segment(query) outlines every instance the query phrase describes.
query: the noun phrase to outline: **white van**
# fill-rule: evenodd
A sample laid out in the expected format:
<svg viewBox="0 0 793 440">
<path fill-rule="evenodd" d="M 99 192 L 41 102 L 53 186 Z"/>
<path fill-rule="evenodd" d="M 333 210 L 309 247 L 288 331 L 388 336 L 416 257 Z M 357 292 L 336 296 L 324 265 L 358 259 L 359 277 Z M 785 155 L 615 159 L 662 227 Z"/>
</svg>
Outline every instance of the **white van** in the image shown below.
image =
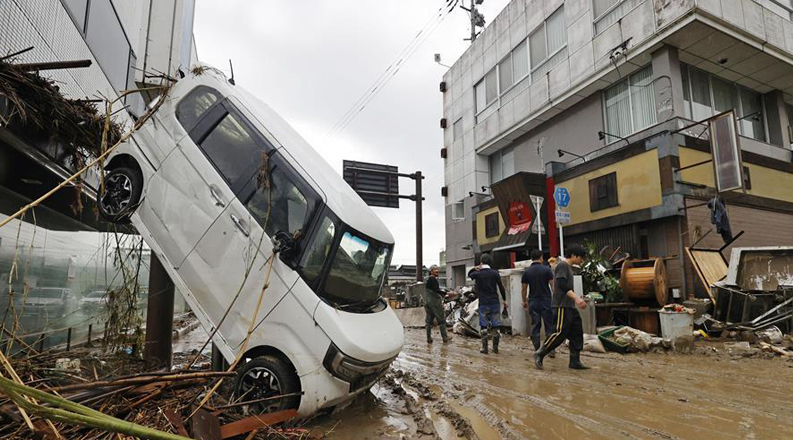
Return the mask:
<svg viewBox="0 0 793 440">
<path fill-rule="evenodd" d="M 237 396 L 244 394 L 247 401 L 292 393 L 295 397 L 263 403 L 253 409 L 264 412 L 296 407 L 302 416 L 333 407 L 370 388 L 389 366 L 403 346 L 403 327 L 381 295 L 394 244 L 392 234 L 364 202 L 327 163 L 288 124 L 264 103 L 230 82 L 218 70 L 203 66 L 195 68 L 173 86 L 160 109 L 125 145 L 120 146 L 106 162 L 105 191 L 100 195 L 99 208 L 103 216 L 114 222 L 130 221 L 151 247 L 208 333 L 220 326 L 213 341 L 230 363 L 240 352 L 267 272 L 267 261 L 277 241 L 288 246 L 275 261 L 269 284 L 235 385 Z M 221 325 L 221 319 L 240 288 L 242 293 Z"/>
</svg>

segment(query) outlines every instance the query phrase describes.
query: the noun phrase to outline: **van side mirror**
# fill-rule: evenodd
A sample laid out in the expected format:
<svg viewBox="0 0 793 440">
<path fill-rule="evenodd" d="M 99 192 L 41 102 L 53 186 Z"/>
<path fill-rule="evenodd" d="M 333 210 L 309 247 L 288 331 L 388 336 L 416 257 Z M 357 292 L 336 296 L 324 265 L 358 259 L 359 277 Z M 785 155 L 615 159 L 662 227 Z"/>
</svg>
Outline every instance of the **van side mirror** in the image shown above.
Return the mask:
<svg viewBox="0 0 793 440">
<path fill-rule="evenodd" d="M 295 269 L 297 265 L 296 256 L 298 249 L 297 242 L 293 236 L 293 235 L 286 231 L 280 230 L 282 231 L 277 231 L 273 240 L 274 244 L 274 250 L 279 253 L 279 258 L 292 269 Z"/>
</svg>

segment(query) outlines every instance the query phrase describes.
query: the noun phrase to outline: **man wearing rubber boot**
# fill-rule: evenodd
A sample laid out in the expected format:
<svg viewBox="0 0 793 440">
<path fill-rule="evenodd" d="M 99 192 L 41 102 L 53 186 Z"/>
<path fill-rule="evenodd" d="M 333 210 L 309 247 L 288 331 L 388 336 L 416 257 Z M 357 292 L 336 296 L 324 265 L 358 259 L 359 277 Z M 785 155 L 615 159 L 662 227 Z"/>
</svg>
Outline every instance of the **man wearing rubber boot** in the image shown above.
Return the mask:
<svg viewBox="0 0 793 440">
<path fill-rule="evenodd" d="M 482 344 L 482 348 L 480 352 L 484 354 L 488 354 L 488 339 L 492 334 L 493 342 L 493 353 L 498 353 L 498 348 L 500 337 L 498 329 L 501 323 L 501 307 L 498 295 L 499 292 L 504 301 L 504 307 L 507 308 L 505 289 L 502 283 L 499 271 L 491 268 L 492 257 L 486 253 L 481 256 L 481 264 L 473 268 L 469 273 L 469 277 L 475 281 L 475 286 L 479 301 L 479 312 L 480 333 Z"/>
<path fill-rule="evenodd" d="M 529 252 L 532 263 L 522 274 L 522 292 L 523 308 L 529 312 L 532 321 L 531 338 L 535 352 L 539 350 L 541 343 L 541 329 L 544 322 L 545 334 L 549 336 L 553 331 L 553 317 L 551 284 L 554 278 L 553 270 L 544 264 L 543 252 L 537 248 Z M 553 352 L 548 355 L 553 357 Z"/>
<path fill-rule="evenodd" d="M 443 300 L 445 296 L 445 292 L 441 290 L 437 279 L 438 269 L 437 265 L 430 268 L 430 275 L 425 285 L 426 291 L 424 308 L 425 306 L 426 320 L 425 318 L 427 341 L 429 343 L 433 343 L 431 335 L 433 323 L 437 321 L 439 326 L 440 331 L 443 342 L 447 343 L 450 339 L 447 334 L 446 323 L 443 310 Z"/>
<path fill-rule="evenodd" d="M 581 265 L 586 255 L 586 251 L 579 245 L 574 245 L 569 248 L 566 261 L 560 259 L 554 270 L 554 289 L 552 303 L 556 313 L 555 318 L 556 325 L 554 333 L 548 336 L 539 351 L 534 354 L 535 365 L 537 369 L 543 369 L 543 360 L 545 356 L 561 344 L 565 339 L 569 340 L 570 356 L 569 368 L 581 370 L 589 369 L 580 362 L 580 353 L 583 348 L 583 327 L 581 317 L 575 307 L 586 308 L 586 302 L 581 298 L 577 296 L 573 289 L 574 283 L 574 275 L 571 265 Z"/>
</svg>

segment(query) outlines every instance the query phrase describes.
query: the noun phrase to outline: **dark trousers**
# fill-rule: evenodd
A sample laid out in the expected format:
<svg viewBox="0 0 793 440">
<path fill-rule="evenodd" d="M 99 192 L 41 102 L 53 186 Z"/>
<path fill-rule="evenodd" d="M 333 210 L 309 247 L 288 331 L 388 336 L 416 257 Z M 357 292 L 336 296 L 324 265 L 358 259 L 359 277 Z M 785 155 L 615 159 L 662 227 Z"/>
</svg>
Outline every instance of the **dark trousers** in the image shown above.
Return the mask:
<svg viewBox="0 0 793 440">
<path fill-rule="evenodd" d="M 546 337 L 555 331 L 554 322 L 554 313 L 550 301 L 533 300 L 530 297 L 529 302 L 529 313 L 532 321 L 531 338 L 536 350 L 538 348 L 541 340 L 541 331 L 542 325 L 544 322 Z"/>
<path fill-rule="evenodd" d="M 442 305 L 439 300 L 434 300 L 424 304 L 426 316 L 425 320 L 427 339 L 431 339 L 432 326 L 434 322 L 438 323 L 442 339 L 446 340 L 448 336 L 447 335 L 446 323 Z"/>
<path fill-rule="evenodd" d="M 555 310 L 555 323 L 554 332 L 546 338 L 544 349 L 546 353 L 553 350 L 563 343 L 565 339 L 569 340 L 570 350 L 572 354 L 583 350 L 583 327 L 581 318 L 579 313 L 575 308 L 557 307 Z"/>
</svg>

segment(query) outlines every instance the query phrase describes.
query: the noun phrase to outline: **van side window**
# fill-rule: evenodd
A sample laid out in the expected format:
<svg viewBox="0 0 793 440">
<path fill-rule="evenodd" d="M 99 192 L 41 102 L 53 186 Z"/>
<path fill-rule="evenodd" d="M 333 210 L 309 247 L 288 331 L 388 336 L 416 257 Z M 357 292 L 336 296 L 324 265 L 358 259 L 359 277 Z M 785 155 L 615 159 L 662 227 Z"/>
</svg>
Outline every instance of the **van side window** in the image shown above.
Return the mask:
<svg viewBox="0 0 793 440">
<path fill-rule="evenodd" d="M 330 218 L 324 217 L 318 228 L 313 240 L 307 249 L 302 266 L 302 274 L 306 282 L 310 284 L 316 280 L 321 275 L 323 267 L 328 256 L 334 240 L 336 227 Z"/>
<path fill-rule="evenodd" d="M 209 87 L 203 86 L 199 86 L 194 89 L 179 102 L 176 111 L 176 117 L 187 133 L 191 132 L 190 131 L 207 112 L 212 106 L 221 100 L 220 94 L 215 90 Z"/>
<path fill-rule="evenodd" d="M 200 147 L 208 158 L 214 165 L 235 191 L 240 183 L 249 178 L 255 169 L 255 162 L 265 150 L 264 146 L 259 143 L 253 136 L 246 125 L 241 122 L 238 116 L 232 113 L 227 113 L 209 134 L 208 133 L 200 143 Z"/>
<path fill-rule="evenodd" d="M 246 205 L 249 210 L 270 237 L 274 237 L 275 233 L 279 231 L 286 231 L 293 235 L 297 232 L 304 232 L 315 202 L 298 186 L 292 180 L 293 173 L 279 160 L 275 158 L 270 159 L 269 173 L 265 179 L 260 179 L 258 187 Z"/>
</svg>

